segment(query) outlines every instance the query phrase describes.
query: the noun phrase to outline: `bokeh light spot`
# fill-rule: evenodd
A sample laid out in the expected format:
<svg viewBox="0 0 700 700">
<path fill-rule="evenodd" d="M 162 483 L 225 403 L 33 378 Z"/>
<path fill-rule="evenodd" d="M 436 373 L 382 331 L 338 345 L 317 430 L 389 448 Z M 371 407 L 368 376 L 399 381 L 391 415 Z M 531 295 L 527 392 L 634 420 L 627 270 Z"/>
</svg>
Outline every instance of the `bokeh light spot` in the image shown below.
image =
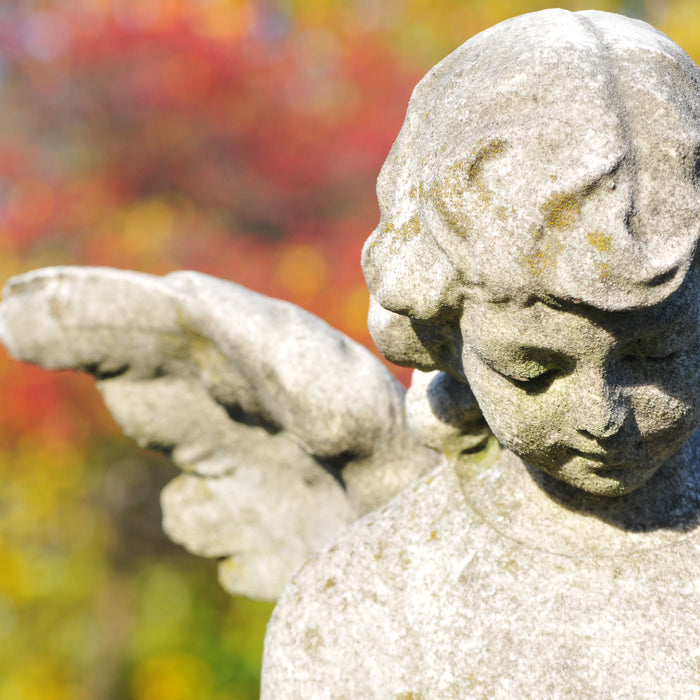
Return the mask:
<svg viewBox="0 0 700 700">
<path fill-rule="evenodd" d="M 303 244 L 287 246 L 282 251 L 277 270 L 278 279 L 295 297 L 301 303 L 308 303 L 316 295 L 326 282 L 327 276 L 327 264 L 321 252 L 315 247 Z"/>
</svg>

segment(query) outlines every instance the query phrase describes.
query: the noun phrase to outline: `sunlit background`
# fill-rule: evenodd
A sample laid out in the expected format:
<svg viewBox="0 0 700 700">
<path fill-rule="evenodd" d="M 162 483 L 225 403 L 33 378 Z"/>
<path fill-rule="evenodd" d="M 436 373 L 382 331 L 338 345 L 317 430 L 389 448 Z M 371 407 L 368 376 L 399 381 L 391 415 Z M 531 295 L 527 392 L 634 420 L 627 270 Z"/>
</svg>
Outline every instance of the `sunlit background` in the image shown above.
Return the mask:
<svg viewBox="0 0 700 700">
<path fill-rule="evenodd" d="M 160 274 L 184 268 L 204 271 L 298 303 L 369 346 L 365 320 L 367 297 L 359 266 L 360 246 L 378 219 L 373 182 L 401 123 L 412 87 L 427 69 L 473 34 L 509 16 L 548 7 L 546 2 L 443 0 L 0 0 L 0 281 L 34 267 L 61 264 L 109 265 Z M 0 350 L 0 700 L 168 700 L 257 698 L 263 631 L 272 606 L 228 597 L 216 584 L 215 565 L 171 545 L 161 533 L 158 491 L 175 471 L 165 459 L 139 452 L 119 434 L 87 378 L 70 373 L 53 374 L 13 363 Z M 569 9 L 606 9 L 646 19 L 670 35 L 696 59 L 700 59 L 700 2 L 628 2 L 554 3 Z"/>
</svg>

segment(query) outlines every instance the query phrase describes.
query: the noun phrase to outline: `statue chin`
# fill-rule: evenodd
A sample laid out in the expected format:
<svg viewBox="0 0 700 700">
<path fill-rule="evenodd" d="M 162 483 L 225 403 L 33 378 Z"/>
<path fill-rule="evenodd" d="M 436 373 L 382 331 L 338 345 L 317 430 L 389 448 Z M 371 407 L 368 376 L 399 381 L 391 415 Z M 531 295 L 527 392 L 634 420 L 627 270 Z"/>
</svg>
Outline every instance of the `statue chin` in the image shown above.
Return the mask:
<svg viewBox="0 0 700 700">
<path fill-rule="evenodd" d="M 626 495 L 636 491 L 650 480 L 661 467 L 660 466 L 644 467 L 637 464 L 613 466 L 608 466 L 577 456 L 558 469 L 552 470 L 541 467 L 534 467 L 538 471 L 543 472 L 560 482 L 595 496 L 612 497 L 617 497 Z"/>
</svg>

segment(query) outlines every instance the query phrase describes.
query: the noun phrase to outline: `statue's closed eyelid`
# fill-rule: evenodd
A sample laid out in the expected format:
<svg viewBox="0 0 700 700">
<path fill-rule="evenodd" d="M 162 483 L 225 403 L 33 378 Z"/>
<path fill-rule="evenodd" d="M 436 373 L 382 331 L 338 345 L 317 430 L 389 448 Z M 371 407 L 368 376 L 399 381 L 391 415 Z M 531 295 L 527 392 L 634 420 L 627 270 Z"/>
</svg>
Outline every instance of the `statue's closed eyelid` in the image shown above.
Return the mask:
<svg viewBox="0 0 700 700">
<path fill-rule="evenodd" d="M 567 374 L 575 364 L 575 359 L 561 352 L 546 348 L 534 346 L 515 347 L 509 348 L 501 355 L 504 359 L 499 362 L 492 362 L 482 357 L 486 363 L 499 373 L 509 378 L 513 378 L 523 381 L 534 380 L 553 371 L 558 374 Z"/>
<path fill-rule="evenodd" d="M 681 352 L 697 344 L 698 340 L 698 334 L 697 329 L 686 324 L 679 324 L 658 332 L 638 337 L 625 344 L 621 352 L 621 356 L 626 359 L 635 359 L 639 358 L 650 359 L 672 359 Z"/>
<path fill-rule="evenodd" d="M 575 364 L 574 360 L 562 354 L 539 348 L 528 348 L 525 356 L 516 361 L 497 362 L 481 356 L 482 361 L 494 372 L 508 381 L 515 386 L 530 394 L 538 394 L 546 390 L 556 378 L 568 374 Z M 540 354 L 541 360 L 526 356 L 531 353 L 536 356 Z"/>
<path fill-rule="evenodd" d="M 558 368 L 548 368 L 539 374 L 524 378 L 520 378 L 511 374 L 506 374 L 502 372 L 497 372 L 515 386 L 528 394 L 534 395 L 541 394 L 549 388 L 555 379 L 566 373 Z"/>
</svg>

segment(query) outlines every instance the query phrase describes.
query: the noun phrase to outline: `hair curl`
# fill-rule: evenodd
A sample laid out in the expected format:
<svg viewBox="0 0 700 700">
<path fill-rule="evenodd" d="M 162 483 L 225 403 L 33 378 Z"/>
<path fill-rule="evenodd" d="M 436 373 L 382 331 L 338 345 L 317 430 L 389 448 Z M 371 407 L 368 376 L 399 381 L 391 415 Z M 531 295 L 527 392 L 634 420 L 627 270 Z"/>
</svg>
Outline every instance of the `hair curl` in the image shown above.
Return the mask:
<svg viewBox="0 0 700 700">
<path fill-rule="evenodd" d="M 548 10 L 508 20 L 474 37 L 432 69 L 414 90 L 402 128 L 380 173 L 376 189 L 382 218 L 363 248 L 363 269 L 371 296 L 369 328 L 381 352 L 394 363 L 424 370 L 443 370 L 465 382 L 460 360 L 462 338 L 459 325 L 465 298 L 477 286 L 492 288 L 518 276 L 527 245 L 541 245 L 532 234 L 548 227 L 566 246 L 557 279 L 545 279 L 546 261 L 526 280 L 534 294 L 579 302 L 581 281 L 590 275 L 575 236 L 562 239 L 568 208 L 575 211 L 579 195 L 564 182 L 589 138 L 596 151 L 583 153 L 601 172 L 623 166 L 639 178 L 636 168 L 651 168 L 635 161 L 634 138 L 643 129 L 689 134 L 687 151 L 679 160 L 688 163 L 688 180 L 696 178 L 700 139 L 700 72 L 690 58 L 670 39 L 643 22 L 607 13 Z M 678 193 L 672 205 L 683 223 L 670 241 L 666 231 L 674 228 L 668 221 L 661 238 L 642 220 L 629 245 L 652 253 L 638 256 L 648 267 L 633 269 L 623 254 L 618 265 L 582 302 L 612 310 L 657 303 L 681 285 L 695 255 L 700 229 L 697 202 L 684 203 Z M 494 164 L 513 170 L 534 162 L 542 183 L 529 211 L 506 212 L 484 185 L 483 171 Z M 538 171 L 550 167 L 545 141 L 554 131 L 563 175 L 555 184 Z M 664 116 L 671 125 L 656 124 L 650 116 L 663 104 L 669 105 Z M 644 94 L 645 66 L 650 66 L 653 100 Z M 570 119 L 562 120 L 561 104 L 572 104 Z M 586 100 L 585 118 L 575 113 L 582 98 Z"/>
</svg>

